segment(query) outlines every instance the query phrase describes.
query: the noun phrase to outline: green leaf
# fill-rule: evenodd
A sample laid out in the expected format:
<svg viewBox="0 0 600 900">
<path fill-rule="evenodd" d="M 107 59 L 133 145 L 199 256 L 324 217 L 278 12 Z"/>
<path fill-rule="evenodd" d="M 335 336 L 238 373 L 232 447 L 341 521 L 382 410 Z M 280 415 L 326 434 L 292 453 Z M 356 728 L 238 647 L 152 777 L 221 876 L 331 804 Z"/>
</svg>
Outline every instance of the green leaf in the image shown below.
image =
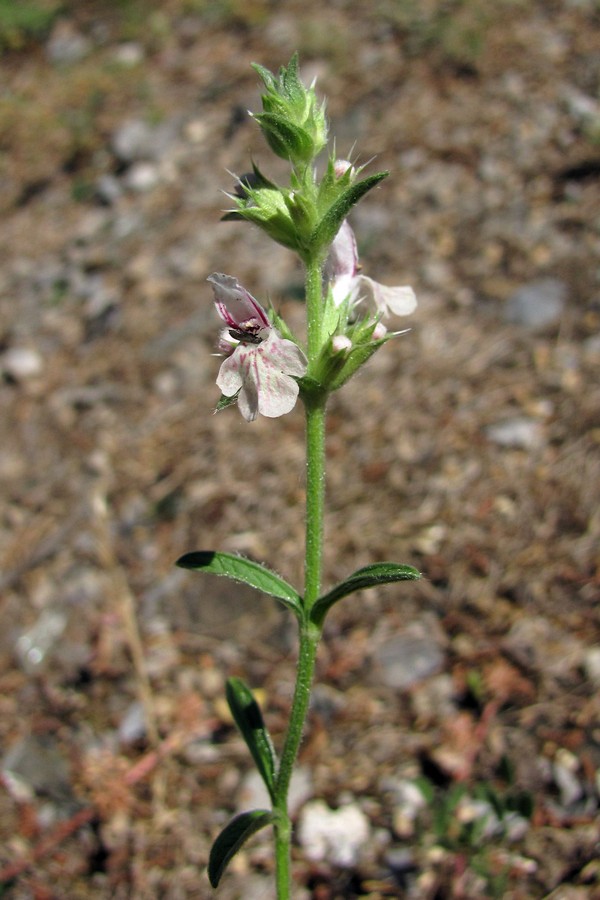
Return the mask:
<svg viewBox="0 0 600 900">
<path fill-rule="evenodd" d="M 321 626 L 328 611 L 334 604 L 344 597 L 356 591 L 375 586 L 409 580 L 418 580 L 422 574 L 412 567 L 390 562 L 380 562 L 361 568 L 316 601 L 311 612 L 311 618 L 314 623 Z"/>
<path fill-rule="evenodd" d="M 217 837 L 210 851 L 208 867 L 208 875 L 212 888 L 217 887 L 226 868 L 232 858 L 249 838 L 258 831 L 273 821 L 273 814 L 266 810 L 253 810 L 241 814 L 232 819 Z"/>
<path fill-rule="evenodd" d="M 226 691 L 226 697 L 233 717 L 252 755 L 272 799 L 274 799 L 274 792 L 276 765 L 276 757 L 273 745 L 268 731 L 264 723 L 260 708 L 251 690 L 241 678 L 232 677 L 227 680 Z"/>
<path fill-rule="evenodd" d="M 264 593 L 277 599 L 299 616 L 302 614 L 302 604 L 300 595 L 282 578 L 261 564 L 230 553 L 213 551 L 198 551 L 185 554 L 175 564 L 183 568 L 207 572 L 228 577 L 235 581 L 246 584 Z"/>
<path fill-rule="evenodd" d="M 332 205 L 325 214 L 311 237 L 311 244 L 314 251 L 328 247 L 335 237 L 343 221 L 348 215 L 353 206 L 370 190 L 388 176 L 389 172 L 380 172 L 372 175 L 350 186 Z"/>
</svg>

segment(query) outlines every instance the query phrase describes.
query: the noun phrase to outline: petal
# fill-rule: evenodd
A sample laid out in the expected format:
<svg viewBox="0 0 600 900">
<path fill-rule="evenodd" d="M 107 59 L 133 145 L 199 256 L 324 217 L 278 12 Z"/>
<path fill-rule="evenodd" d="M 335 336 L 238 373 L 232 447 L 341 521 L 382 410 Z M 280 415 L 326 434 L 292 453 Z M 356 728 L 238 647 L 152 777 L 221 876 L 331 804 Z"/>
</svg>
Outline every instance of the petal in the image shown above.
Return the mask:
<svg viewBox="0 0 600 900">
<path fill-rule="evenodd" d="M 239 398 L 247 392 L 248 396 L 243 398 L 243 402 L 250 401 L 252 410 L 255 395 L 258 401 L 258 412 L 268 417 L 277 417 L 291 411 L 295 404 L 299 393 L 299 386 L 292 376 L 301 376 L 306 373 L 307 361 L 301 349 L 291 341 L 281 338 L 276 330 L 272 329 L 267 339 L 260 344 L 247 349 L 242 359 L 244 386 Z M 241 405 L 241 411 L 244 416 L 244 409 Z"/>
<path fill-rule="evenodd" d="M 358 258 L 357 246 L 353 230 L 345 219 L 332 243 L 326 265 L 326 275 L 333 280 L 346 275 L 354 276 L 357 272 Z"/>
<path fill-rule="evenodd" d="M 238 355 L 242 348 L 240 344 L 235 350 L 221 365 L 218 376 L 216 380 L 217 385 L 225 396 L 233 396 L 239 391 L 243 384 L 240 362 Z"/>
<path fill-rule="evenodd" d="M 360 293 L 364 295 L 374 303 L 377 311 L 384 315 L 392 314 L 401 316 L 413 313 L 417 305 L 416 295 L 410 286 L 401 286 L 391 287 L 383 285 L 364 275 L 360 275 L 357 279 Z"/>
<path fill-rule="evenodd" d="M 257 418 L 259 410 L 259 403 L 258 386 L 252 379 L 246 380 L 238 398 L 238 407 L 244 419 L 249 422 L 253 421 Z"/>
<path fill-rule="evenodd" d="M 211 283 L 213 289 L 217 311 L 219 315 L 228 327 L 235 328 L 249 320 L 256 319 L 261 328 L 269 328 L 270 324 L 267 314 L 262 307 L 243 286 L 241 286 L 235 277 L 220 273 L 214 273 L 206 279 Z"/>
<path fill-rule="evenodd" d="M 272 328 L 267 338 L 259 347 L 264 357 L 268 358 L 269 362 L 283 373 L 289 375 L 300 377 L 306 374 L 307 368 L 307 359 L 301 348 L 291 340 L 281 338 L 276 329 Z"/>
<path fill-rule="evenodd" d="M 347 299 L 353 300 L 357 292 L 357 281 L 356 276 L 348 274 L 342 275 L 334 279 L 331 283 L 332 294 L 335 307 L 339 307 Z"/>
<path fill-rule="evenodd" d="M 298 397 L 299 389 L 297 382 L 291 377 L 282 373 L 272 370 L 265 372 L 261 382 L 258 400 L 260 414 L 269 417 L 277 417 L 289 413 L 294 407 Z"/>
</svg>

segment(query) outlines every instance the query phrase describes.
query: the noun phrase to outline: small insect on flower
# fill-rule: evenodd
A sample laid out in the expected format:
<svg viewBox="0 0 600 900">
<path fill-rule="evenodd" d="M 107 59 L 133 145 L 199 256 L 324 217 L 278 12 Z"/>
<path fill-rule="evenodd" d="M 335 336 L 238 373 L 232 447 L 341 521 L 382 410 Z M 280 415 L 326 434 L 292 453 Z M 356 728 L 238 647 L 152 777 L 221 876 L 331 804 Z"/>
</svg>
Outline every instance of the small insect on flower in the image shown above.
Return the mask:
<svg viewBox="0 0 600 900">
<path fill-rule="evenodd" d="M 299 387 L 296 378 L 306 375 L 307 361 L 302 350 L 293 341 L 283 338 L 271 324 L 265 311 L 255 298 L 232 276 L 216 273 L 207 278 L 213 288 L 216 309 L 225 326 L 220 336 L 219 349 L 228 355 L 221 366 L 216 383 L 225 397 L 237 397 L 239 410 L 246 421 L 253 421 L 259 413 L 268 417 L 277 417 L 292 411 L 298 397 Z"/>
</svg>

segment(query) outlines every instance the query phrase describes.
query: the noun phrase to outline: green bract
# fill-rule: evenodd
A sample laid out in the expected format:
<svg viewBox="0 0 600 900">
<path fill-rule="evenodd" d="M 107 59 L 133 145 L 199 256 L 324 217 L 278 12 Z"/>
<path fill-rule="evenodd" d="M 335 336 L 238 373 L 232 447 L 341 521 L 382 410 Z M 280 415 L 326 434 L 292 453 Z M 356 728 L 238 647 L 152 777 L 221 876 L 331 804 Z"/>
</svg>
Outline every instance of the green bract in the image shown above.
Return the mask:
<svg viewBox="0 0 600 900">
<path fill-rule="evenodd" d="M 330 244 L 352 207 L 373 187 L 386 177 L 387 173 L 378 173 L 357 181 L 360 170 L 349 164 L 343 172 L 336 172 L 334 156 L 329 157 L 322 179 L 318 179 L 314 163 L 327 143 L 328 126 L 323 104 L 319 105 L 313 87 L 305 88 L 298 76 L 298 58 L 295 54 L 287 67 L 281 67 L 278 77 L 262 66 L 255 64 L 254 68 L 262 78 L 266 91 L 262 96 L 263 112 L 254 116 L 272 150 L 279 156 L 289 161 L 292 167 L 289 186 L 280 186 L 270 180 L 253 164 L 253 174 L 239 179 L 237 193 L 229 196 L 236 206 L 225 215 L 225 219 L 244 219 L 257 225 L 275 241 L 296 252 L 306 264 L 317 260 L 323 262 Z"/>
<path fill-rule="evenodd" d="M 324 111 L 324 104 L 318 105 L 314 87 L 306 88 L 298 78 L 298 55 L 294 54 L 287 68 L 282 66 L 277 77 L 268 70 L 257 64 L 253 66 L 263 80 L 266 90 L 262 97 L 263 113 L 255 116 L 273 152 L 280 157 L 288 160 L 294 165 L 300 166 L 308 164 L 317 157 L 327 143 L 327 123 Z"/>
</svg>

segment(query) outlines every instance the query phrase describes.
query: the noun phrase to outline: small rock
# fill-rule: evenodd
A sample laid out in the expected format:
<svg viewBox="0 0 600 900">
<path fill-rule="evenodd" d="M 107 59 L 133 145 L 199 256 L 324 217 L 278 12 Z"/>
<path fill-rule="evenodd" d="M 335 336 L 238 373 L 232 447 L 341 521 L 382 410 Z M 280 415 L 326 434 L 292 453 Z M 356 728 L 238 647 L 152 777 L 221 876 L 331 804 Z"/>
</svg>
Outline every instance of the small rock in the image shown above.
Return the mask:
<svg viewBox="0 0 600 900">
<path fill-rule="evenodd" d="M 543 444 L 543 429 L 540 423 L 533 419 L 526 417 L 516 417 L 488 426 L 485 430 L 486 435 L 490 441 L 500 446 L 531 450 Z"/>
<path fill-rule="evenodd" d="M 385 852 L 384 860 L 389 869 L 397 876 L 402 876 L 414 871 L 418 868 L 413 851 L 405 847 L 391 847 Z"/>
<path fill-rule="evenodd" d="M 60 802 L 70 801 L 72 797 L 69 765 L 56 742 L 51 736 L 30 735 L 17 742 L 7 753 L 2 763 L 2 773 L 13 797 L 21 801 L 31 801 L 38 797 Z"/>
<path fill-rule="evenodd" d="M 553 765 L 553 775 L 554 781 L 559 790 L 561 803 L 563 807 L 567 808 L 573 806 L 576 802 L 582 798 L 584 791 L 581 782 L 577 774 L 579 767 L 579 761 L 576 756 L 566 749 L 562 748 L 557 752 Z"/>
<path fill-rule="evenodd" d="M 327 860 L 336 865 L 350 868 L 356 864 L 362 847 L 369 839 L 370 827 L 367 817 L 356 804 L 349 804 L 332 811 L 322 800 L 315 800 L 305 806 L 301 814 L 298 829 L 298 837 L 307 858 L 313 861 Z"/>
<path fill-rule="evenodd" d="M 591 362 L 597 362 L 600 358 L 600 334 L 596 334 L 587 338 L 583 343 L 583 353 L 585 358 Z"/>
<path fill-rule="evenodd" d="M 112 205 L 122 196 L 123 192 L 119 179 L 113 175 L 105 174 L 98 179 L 95 190 L 98 200 L 107 205 Z"/>
<path fill-rule="evenodd" d="M 46 56 L 51 63 L 58 65 L 68 65 L 79 61 L 89 54 L 92 46 L 90 41 L 73 27 L 72 23 L 65 21 L 60 21 L 56 25 L 51 34 L 46 45 Z"/>
<path fill-rule="evenodd" d="M 451 675 L 443 673 L 434 676 L 427 680 L 414 695 L 411 699 L 413 708 L 421 723 L 438 721 L 450 717 L 456 713 L 456 687 Z"/>
<path fill-rule="evenodd" d="M 585 651 L 583 662 L 583 667 L 586 675 L 593 684 L 600 688 L 600 647 L 596 646 L 597 647 L 592 647 Z"/>
<path fill-rule="evenodd" d="M 414 835 L 416 827 L 416 820 L 419 814 L 427 805 L 427 800 L 421 789 L 412 779 L 401 779 L 394 782 L 388 782 L 384 785 L 385 789 L 393 792 L 394 796 L 393 825 L 397 836 L 407 839 Z"/>
<path fill-rule="evenodd" d="M 514 623 L 504 641 L 504 647 L 521 666 L 554 677 L 564 676 L 582 663 L 583 653 L 582 645 L 576 638 L 555 626 L 542 616 L 525 616 Z"/>
<path fill-rule="evenodd" d="M 1 368 L 4 373 L 15 380 L 19 381 L 39 375 L 43 369 L 43 360 L 40 354 L 34 349 L 25 347 L 15 347 L 8 350 L 2 357 L 0 363 Z"/>
<path fill-rule="evenodd" d="M 133 67 L 141 63 L 144 59 L 144 49 L 142 45 L 136 42 L 126 42 L 118 46 L 114 51 L 114 59 L 116 63 L 125 67 Z"/>
<path fill-rule="evenodd" d="M 380 645 L 374 654 L 374 660 L 382 670 L 382 680 L 389 687 L 399 690 L 405 690 L 437 672 L 442 666 L 444 661 L 444 655 L 438 644 L 430 638 L 409 633 L 405 633 L 396 636 Z"/>
<path fill-rule="evenodd" d="M 507 301 L 504 313 L 506 321 L 522 326 L 533 331 L 542 330 L 558 323 L 565 307 L 567 295 L 567 286 L 562 280 L 551 278 L 544 278 L 530 283 L 518 289 Z"/>
<path fill-rule="evenodd" d="M 35 674 L 43 670 L 44 665 L 56 649 L 57 645 L 67 626 L 67 616 L 61 611 L 48 609 L 43 611 L 32 627 L 20 635 L 16 642 L 16 655 L 24 671 L 30 674 Z"/>
<path fill-rule="evenodd" d="M 124 744 L 131 744 L 144 737 L 146 730 L 146 725 L 144 711 L 142 704 L 136 701 L 131 704 L 126 711 L 119 725 L 118 732 L 119 741 Z"/>
<path fill-rule="evenodd" d="M 150 162 L 139 162 L 132 166 L 126 176 L 125 181 L 126 185 L 131 189 L 140 192 L 148 191 L 155 187 L 160 181 L 160 174 L 158 168 Z"/>
<path fill-rule="evenodd" d="M 176 137 L 178 126 L 177 122 L 170 120 L 153 126 L 141 119 L 132 119 L 123 123 L 113 134 L 111 140 L 111 149 L 119 161 L 125 164 L 130 164 L 136 162 L 162 159 L 167 149 Z"/>
<path fill-rule="evenodd" d="M 112 134 L 111 148 L 118 159 L 124 163 L 131 163 L 137 160 L 150 158 L 154 156 L 153 141 L 153 130 L 147 123 L 139 119 L 134 119 L 125 122 Z"/>
</svg>

